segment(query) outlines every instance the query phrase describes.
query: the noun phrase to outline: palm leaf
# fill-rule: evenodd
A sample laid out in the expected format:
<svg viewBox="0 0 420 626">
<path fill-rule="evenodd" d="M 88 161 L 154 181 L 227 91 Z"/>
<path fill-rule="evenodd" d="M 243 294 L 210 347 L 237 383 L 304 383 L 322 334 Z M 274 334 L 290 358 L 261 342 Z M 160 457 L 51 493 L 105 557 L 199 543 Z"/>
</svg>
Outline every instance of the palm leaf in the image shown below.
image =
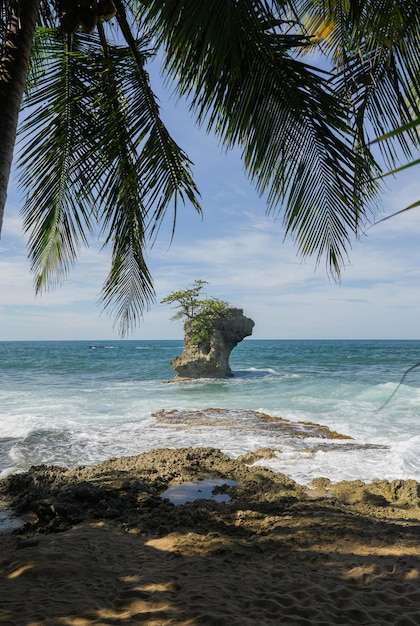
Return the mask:
<svg viewBox="0 0 420 626">
<path fill-rule="evenodd" d="M 130 41 L 130 46 L 108 45 L 103 28 L 99 36 L 80 33 L 64 39 L 50 29 L 39 29 L 33 56 L 25 106 L 27 113 L 22 128 L 21 183 L 28 195 L 24 210 L 24 227 L 30 232 L 29 250 L 38 291 L 63 280 L 76 259 L 80 246 L 85 245 L 97 224 L 106 244 L 112 246 L 112 267 L 102 293 L 102 302 L 116 317 L 122 336 L 132 329 L 154 298 L 152 281 L 144 256 L 148 240 L 156 231 L 172 203 L 175 217 L 179 199 L 191 202 L 196 210 L 200 210 L 197 191 L 191 175 L 190 162 L 183 151 L 172 139 L 159 116 L 159 110 L 144 68 L 149 40 Z"/>
<path fill-rule="evenodd" d="M 95 178 L 101 182 L 97 192 L 97 203 L 102 207 L 100 219 L 106 244 L 112 243 L 113 248 L 112 267 L 102 293 L 102 300 L 106 307 L 115 313 L 116 319 L 120 321 L 120 333 L 124 334 L 133 327 L 153 299 L 152 280 L 144 259 L 145 242 L 154 232 L 163 218 L 169 203 L 173 201 L 175 214 L 178 194 L 183 201 L 186 196 L 199 211 L 199 206 L 195 187 L 189 171 L 189 162 L 186 156 L 171 138 L 159 117 L 159 110 L 150 87 L 147 76 L 141 65 L 141 56 L 139 52 L 133 55 L 131 49 L 106 44 L 105 55 L 96 59 L 97 68 L 96 99 L 98 109 L 94 137 L 95 149 L 97 153 Z M 92 163 L 92 174 L 95 167 Z"/>
<path fill-rule="evenodd" d="M 288 33 L 289 19 L 281 3 L 273 3 L 226 0 L 212 0 L 204 4 L 189 0 L 173 3 L 168 0 L 157 3 L 150 1 L 142 3 L 142 13 L 152 28 L 158 32 L 165 49 L 167 73 L 177 82 L 179 95 L 188 97 L 199 124 L 206 124 L 208 131 L 215 131 L 228 149 L 238 144 L 241 148 L 247 173 L 255 183 L 259 192 L 267 195 L 268 211 L 276 215 L 284 209 L 285 228 L 296 240 L 303 255 L 316 254 L 318 260 L 325 254 L 329 268 L 338 273 L 351 237 L 359 231 L 376 188 L 370 174 L 374 161 L 366 150 L 352 148 L 355 138 L 349 126 L 346 105 L 335 94 L 325 75 L 296 59 L 295 55 L 308 45 L 307 33 Z"/>
<path fill-rule="evenodd" d="M 335 78 L 334 88 L 341 97 L 347 101 L 359 142 L 366 148 L 374 136 L 387 135 L 387 140 L 378 146 L 387 167 L 394 167 L 398 161 L 402 150 L 405 157 L 410 156 L 419 144 L 419 135 L 413 126 L 409 137 L 391 134 L 393 130 L 402 125 L 409 125 L 413 118 L 419 116 L 420 88 L 420 74 L 418 70 L 418 44 L 420 33 L 420 4 L 409 0 L 357 0 L 350 2 L 346 0 L 319 0 L 315 2 L 305 0 L 297 3 L 300 18 L 304 20 L 306 31 L 317 36 L 320 49 L 332 59 Z"/>
<path fill-rule="evenodd" d="M 30 231 L 29 248 L 37 291 L 42 290 L 47 284 L 52 286 L 61 282 L 74 262 L 81 244 L 87 244 L 87 234 L 92 228 L 91 210 L 92 198 L 85 158 L 90 148 L 83 139 L 89 136 L 91 121 L 88 111 L 92 103 L 86 90 L 85 71 L 85 58 L 76 50 L 70 51 L 63 42 L 58 41 L 53 31 L 46 29 L 37 31 L 42 44 L 35 46 L 32 69 L 29 84 L 33 86 L 23 104 L 23 110 L 26 114 L 20 131 L 21 141 L 24 145 L 19 158 L 19 166 L 22 172 L 19 182 L 28 195 L 23 208 L 24 230 Z"/>
<path fill-rule="evenodd" d="M 411 129 L 420 127 L 420 118 L 416 118 L 410 122 L 402 125 L 386 134 L 378 137 L 374 139 L 372 143 L 374 143 L 386 140 L 396 135 L 402 134 Z"/>
<path fill-rule="evenodd" d="M 134 327 L 154 298 L 152 279 L 143 255 L 146 244 L 144 219 L 147 213 L 144 203 L 142 184 L 137 165 L 137 145 L 145 135 L 147 122 L 143 109 L 138 116 L 136 110 L 132 110 L 130 96 L 122 86 L 131 84 L 127 71 L 131 56 L 126 49 L 111 48 L 106 44 L 103 56 L 97 56 L 95 78 L 92 88 L 95 95 L 96 109 L 95 129 L 93 134 L 95 147 L 91 172 L 99 184 L 97 188 L 97 203 L 101 210 L 99 218 L 106 245 L 112 244 L 112 260 L 111 269 L 102 291 L 101 301 L 114 315 L 119 324 L 120 333 L 122 337 Z"/>
<path fill-rule="evenodd" d="M 414 208 L 420 207 L 420 201 L 416 201 L 403 209 L 400 210 L 375 222 L 375 224 L 380 223 Z M 414 166 L 420 164 L 420 159 L 417 159 L 383 174 L 383 177 L 394 174 Z M 406 132 L 414 126 L 418 127 L 420 124 L 420 119 L 417 119 L 412 122 L 394 130 L 391 134 L 400 134 Z M 375 141 L 381 141 L 385 140 L 388 136 L 384 136 L 379 138 Z"/>
</svg>

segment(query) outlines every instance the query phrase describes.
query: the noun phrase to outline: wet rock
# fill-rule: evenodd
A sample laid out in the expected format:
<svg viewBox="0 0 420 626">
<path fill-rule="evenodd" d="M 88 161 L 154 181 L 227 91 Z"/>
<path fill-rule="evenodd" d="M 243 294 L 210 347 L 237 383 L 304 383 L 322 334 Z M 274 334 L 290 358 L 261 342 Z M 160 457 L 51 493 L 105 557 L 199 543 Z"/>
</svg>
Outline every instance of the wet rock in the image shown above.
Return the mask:
<svg viewBox="0 0 420 626">
<path fill-rule="evenodd" d="M 324 493 L 314 501 L 306 486 L 301 485 L 284 475 L 259 466 L 249 466 L 240 459 L 232 459 L 215 448 L 184 448 L 175 450 L 161 449 L 131 457 L 112 459 L 91 467 L 81 467 L 73 469 L 34 467 L 25 473 L 0 480 L 0 498 L 14 511 L 24 509 L 34 521 L 28 522 L 21 532 L 49 533 L 62 531 L 84 521 L 106 520 L 125 529 L 151 533 L 157 535 L 161 532 L 223 530 L 227 525 L 232 533 L 243 532 L 236 524 L 241 511 L 247 511 L 250 532 L 254 532 L 254 526 L 263 532 L 266 524 L 268 532 L 272 532 L 273 519 L 283 519 L 292 514 L 304 519 L 315 514 L 328 519 L 340 511 L 345 521 L 350 511 L 362 517 L 394 520 L 394 524 L 411 523 L 400 520 L 412 520 L 415 524 L 419 518 L 419 485 L 414 481 L 373 481 L 368 484 L 358 481 L 344 481 L 335 484 L 326 479 L 312 480 L 310 487 Z M 169 486 L 208 479 L 222 479 L 228 485 L 235 480 L 236 486 L 224 488 L 232 500 L 220 503 L 210 499 L 199 500 L 176 506 L 160 497 Z M 256 453 L 269 454 L 269 448 Z"/>
<path fill-rule="evenodd" d="M 270 448 L 261 448 L 253 452 L 249 452 L 237 458 L 239 460 L 247 465 L 252 465 L 259 461 L 263 459 L 268 460 L 276 458 L 276 451 Z"/>
</svg>

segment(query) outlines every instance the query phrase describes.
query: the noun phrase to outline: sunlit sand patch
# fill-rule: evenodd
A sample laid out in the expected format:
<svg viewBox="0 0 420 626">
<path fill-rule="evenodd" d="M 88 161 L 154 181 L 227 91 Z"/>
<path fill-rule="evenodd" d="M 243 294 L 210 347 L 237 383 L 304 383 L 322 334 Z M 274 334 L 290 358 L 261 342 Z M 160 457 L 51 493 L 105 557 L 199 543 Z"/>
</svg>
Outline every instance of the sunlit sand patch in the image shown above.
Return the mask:
<svg viewBox="0 0 420 626">
<path fill-rule="evenodd" d="M 239 539 L 223 536 L 216 532 L 203 534 L 195 532 L 178 533 L 174 532 L 160 538 L 149 539 L 145 544 L 147 546 L 163 552 L 171 552 L 190 557 L 199 557 L 213 555 L 220 555 L 224 552 L 230 551 L 234 552 L 236 546 L 245 542 Z"/>
<path fill-rule="evenodd" d="M 33 568 L 35 566 L 31 563 L 28 563 L 9 573 L 7 577 L 10 579 L 14 579 L 17 578 L 23 574 L 27 571 Z"/>
<path fill-rule="evenodd" d="M 152 547 L 160 551 L 169 552 L 176 551 L 176 547 L 178 534 L 176 533 L 171 533 L 163 537 L 155 539 L 155 538 L 147 540 L 145 543 L 145 546 Z"/>
</svg>

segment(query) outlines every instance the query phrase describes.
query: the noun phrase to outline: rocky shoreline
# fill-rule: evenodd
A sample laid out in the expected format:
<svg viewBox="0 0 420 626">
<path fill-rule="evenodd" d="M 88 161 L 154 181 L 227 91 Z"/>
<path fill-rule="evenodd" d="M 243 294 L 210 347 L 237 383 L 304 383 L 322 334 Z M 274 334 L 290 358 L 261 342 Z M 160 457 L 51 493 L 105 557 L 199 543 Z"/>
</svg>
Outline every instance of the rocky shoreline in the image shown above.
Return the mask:
<svg viewBox="0 0 420 626">
<path fill-rule="evenodd" d="M 399 524 L 404 520 L 418 520 L 420 511 L 420 485 L 413 480 L 375 480 L 366 484 L 361 481 L 343 481 L 336 484 L 325 478 L 314 479 L 308 486 L 301 486 L 286 476 L 253 464 L 261 459 L 270 457 L 272 450 L 264 449 L 233 459 L 213 448 L 154 450 L 137 456 L 112 459 L 91 467 L 66 468 L 50 466 L 37 466 L 22 474 L 14 474 L 0 481 L 0 496 L 17 515 L 31 517 L 21 532 L 55 532 L 65 530 L 81 522 L 105 519 L 121 525 L 128 530 L 133 528 L 150 533 L 175 530 L 186 526 L 195 529 L 213 525 L 215 517 L 232 518 L 242 510 L 262 509 L 265 515 L 278 515 L 307 506 L 309 502 L 316 500 L 318 510 L 326 516 L 333 511 L 350 512 L 375 519 L 393 520 Z M 170 486 L 211 478 L 235 481 L 236 487 L 218 487 L 218 491 L 229 493 L 230 503 L 219 504 L 212 499 L 198 499 L 179 508 L 160 496 Z"/>
<path fill-rule="evenodd" d="M 91 467 L 68 468 L 39 466 L 0 481 L 0 497 L 19 515 L 26 515 L 26 525 L 10 534 L 0 536 L 0 587 L 4 594 L 0 608 L 0 624 L 19 626 L 107 626 L 118 624 L 147 624 L 151 626 L 260 626 L 264 624 L 307 625 L 320 624 L 337 625 L 382 624 L 414 626 L 418 620 L 420 565 L 420 484 L 410 480 L 333 483 L 322 477 L 305 486 L 253 463 L 273 453 L 265 448 L 233 460 L 215 448 L 158 449 L 137 456 L 112 459 Z M 212 496 L 177 505 L 162 496 L 171 485 L 199 484 L 203 479 L 218 479 Z M 216 493 L 229 497 L 220 503 L 213 497 Z"/>
</svg>

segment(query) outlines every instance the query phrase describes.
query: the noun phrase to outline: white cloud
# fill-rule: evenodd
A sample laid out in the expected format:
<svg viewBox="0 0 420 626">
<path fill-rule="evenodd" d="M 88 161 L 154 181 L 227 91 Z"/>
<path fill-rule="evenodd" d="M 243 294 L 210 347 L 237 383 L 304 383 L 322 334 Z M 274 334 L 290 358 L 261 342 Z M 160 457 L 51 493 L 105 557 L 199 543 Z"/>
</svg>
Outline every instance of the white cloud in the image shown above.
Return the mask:
<svg viewBox="0 0 420 626">
<path fill-rule="evenodd" d="M 166 242 L 157 244 L 150 253 L 150 267 L 155 280 L 158 301 L 173 290 L 186 288 L 198 277 L 209 281 L 208 294 L 228 300 L 241 308 L 256 322 L 254 337 L 267 338 L 418 337 L 418 294 L 420 290 L 420 269 L 418 246 L 405 246 L 406 234 L 400 224 L 398 238 L 389 227 L 363 239 L 356 244 L 351 255 L 351 265 L 344 270 L 341 286 L 330 279 L 322 267 L 315 273 L 313 261 L 299 262 L 291 241 L 282 242 L 282 235 L 268 218 L 250 213 L 236 229 L 203 230 L 202 235 L 189 240 L 186 235 L 168 249 Z M 108 256 L 99 254 L 94 248 L 84 252 L 79 263 L 64 286 L 35 299 L 27 262 L 23 253 L 0 261 L 2 295 L 0 313 L 0 339 L 73 338 L 97 339 L 117 337 L 110 320 L 95 303 L 107 270 Z M 133 338 L 182 338 L 182 324 L 169 321 L 173 312 L 170 307 L 155 305 Z M 409 237 L 415 228 L 410 219 Z"/>
</svg>

